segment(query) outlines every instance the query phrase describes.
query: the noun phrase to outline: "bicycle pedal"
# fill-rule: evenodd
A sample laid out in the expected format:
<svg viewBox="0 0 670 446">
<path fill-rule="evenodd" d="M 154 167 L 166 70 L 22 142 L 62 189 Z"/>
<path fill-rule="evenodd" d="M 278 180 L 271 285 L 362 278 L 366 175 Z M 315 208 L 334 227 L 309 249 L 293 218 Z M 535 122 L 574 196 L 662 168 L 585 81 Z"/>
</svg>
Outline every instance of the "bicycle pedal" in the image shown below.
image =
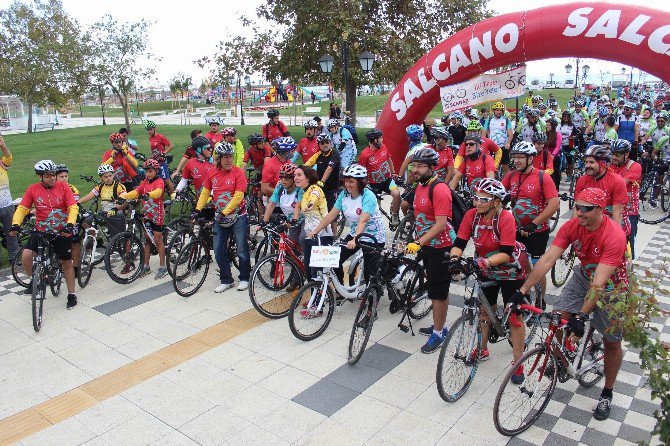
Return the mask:
<svg viewBox="0 0 670 446">
<path fill-rule="evenodd" d="M 407 325 L 403 324 L 399 324 L 398 327 L 402 332 L 407 333 L 409 332 L 409 327 Z"/>
</svg>

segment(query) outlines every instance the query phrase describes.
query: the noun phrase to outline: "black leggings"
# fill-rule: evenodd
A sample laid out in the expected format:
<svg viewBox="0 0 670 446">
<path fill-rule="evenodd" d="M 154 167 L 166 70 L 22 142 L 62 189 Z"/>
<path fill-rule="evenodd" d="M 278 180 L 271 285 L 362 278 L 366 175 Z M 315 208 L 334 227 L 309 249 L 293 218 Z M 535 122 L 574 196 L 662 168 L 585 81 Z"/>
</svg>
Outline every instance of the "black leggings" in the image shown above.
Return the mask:
<svg viewBox="0 0 670 446">
<path fill-rule="evenodd" d="M 554 157 L 553 162 L 553 167 L 554 171 L 551 176 L 555 184 L 557 191 L 558 189 L 560 184 L 561 174 L 561 166 L 562 152 L 558 152 L 560 153 Z"/>
<path fill-rule="evenodd" d="M 377 265 L 379 255 L 375 251 L 369 250 L 364 250 L 363 253 L 364 265 L 363 272 L 365 281 L 368 282 Z M 343 264 L 346 260 L 354 255 L 360 248 L 350 249 L 344 246 L 341 247 L 340 266 L 334 270 L 340 283 L 344 283 L 343 280 L 344 277 Z M 341 241 L 344 245 L 354 238 L 349 234 Z M 381 249 L 385 247 L 384 243 L 377 243 L 376 246 Z M 353 271 L 349 271 L 350 274 Z"/>
<path fill-rule="evenodd" d="M 495 310 L 497 304 L 499 291 L 502 291 L 503 303 L 506 305 L 509 299 L 523 284 L 525 280 L 521 279 L 517 280 L 503 280 L 495 281 L 495 285 L 488 286 L 481 289 L 490 306 Z"/>
</svg>

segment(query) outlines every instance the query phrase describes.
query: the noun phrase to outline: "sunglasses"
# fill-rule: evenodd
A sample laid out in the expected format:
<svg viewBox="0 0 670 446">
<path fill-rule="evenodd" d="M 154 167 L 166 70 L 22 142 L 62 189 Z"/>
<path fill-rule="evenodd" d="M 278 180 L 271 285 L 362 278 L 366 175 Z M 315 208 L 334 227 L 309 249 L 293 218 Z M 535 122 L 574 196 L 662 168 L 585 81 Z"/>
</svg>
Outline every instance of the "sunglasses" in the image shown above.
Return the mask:
<svg viewBox="0 0 670 446">
<path fill-rule="evenodd" d="M 575 204 L 575 209 L 583 213 L 587 213 L 591 211 L 598 206 L 592 205 L 581 205 Z"/>
<path fill-rule="evenodd" d="M 476 146 L 476 143 L 472 142 L 467 142 L 469 143 L 465 143 L 465 146 Z"/>
<path fill-rule="evenodd" d="M 482 197 L 475 195 L 473 198 L 474 201 L 477 201 L 483 203 L 488 203 L 490 202 L 495 198 L 491 197 Z"/>
<path fill-rule="evenodd" d="M 144 168 L 145 172 L 150 172 L 148 171 L 154 172 L 155 170 L 154 168 L 146 167 L 148 168 Z"/>
<path fill-rule="evenodd" d="M 280 175 L 279 178 L 282 179 L 293 179 L 293 175 Z"/>
</svg>

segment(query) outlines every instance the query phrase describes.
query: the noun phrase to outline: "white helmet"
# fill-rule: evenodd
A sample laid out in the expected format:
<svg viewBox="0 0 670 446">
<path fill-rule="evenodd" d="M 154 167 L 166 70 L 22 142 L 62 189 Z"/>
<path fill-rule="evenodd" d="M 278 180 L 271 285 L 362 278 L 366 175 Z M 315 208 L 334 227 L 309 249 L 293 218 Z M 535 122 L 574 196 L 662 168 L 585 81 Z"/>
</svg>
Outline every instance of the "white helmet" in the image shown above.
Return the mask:
<svg viewBox="0 0 670 446">
<path fill-rule="evenodd" d="M 530 156 L 537 156 L 537 151 L 535 147 L 532 143 L 525 141 L 521 141 L 514 145 L 514 146 L 510 152 L 510 155 L 517 154 L 522 154 Z"/>
<path fill-rule="evenodd" d="M 312 128 L 314 129 L 318 127 L 318 123 L 314 120 L 310 120 L 304 123 L 304 127 L 305 129 Z"/>
<path fill-rule="evenodd" d="M 55 174 L 57 169 L 56 165 L 53 161 L 49 160 L 41 160 L 36 163 L 34 167 L 35 171 L 37 175 L 42 175 L 46 173 L 53 173 Z"/>
<path fill-rule="evenodd" d="M 497 180 L 490 178 L 484 178 L 478 181 L 474 187 L 474 190 L 484 192 L 492 195 L 502 200 L 504 200 L 507 196 L 507 192 L 505 188 L 501 182 Z"/>
<path fill-rule="evenodd" d="M 352 164 L 346 168 L 342 173 L 342 177 L 346 177 L 366 179 L 368 174 L 367 173 L 367 169 L 363 166 L 359 164 Z"/>
<path fill-rule="evenodd" d="M 339 126 L 339 121 L 336 119 L 329 119 L 327 122 L 327 126 L 325 127 L 329 128 L 333 126 Z"/>
<path fill-rule="evenodd" d="M 109 164 L 103 164 L 99 166 L 97 170 L 99 176 L 101 176 L 106 173 L 114 173 L 114 168 Z"/>
</svg>

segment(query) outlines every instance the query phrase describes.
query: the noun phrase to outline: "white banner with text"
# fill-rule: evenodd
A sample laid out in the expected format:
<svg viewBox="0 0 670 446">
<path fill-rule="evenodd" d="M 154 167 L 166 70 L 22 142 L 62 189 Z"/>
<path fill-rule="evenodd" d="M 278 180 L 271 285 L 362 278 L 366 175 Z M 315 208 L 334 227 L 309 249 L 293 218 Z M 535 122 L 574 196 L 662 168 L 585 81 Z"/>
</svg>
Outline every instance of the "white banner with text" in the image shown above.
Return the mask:
<svg viewBox="0 0 670 446">
<path fill-rule="evenodd" d="M 497 74 L 485 74 L 461 83 L 440 87 L 440 95 L 444 114 L 492 101 L 514 98 L 523 95 L 525 91 L 526 74 L 525 66 L 520 67 Z"/>
</svg>

